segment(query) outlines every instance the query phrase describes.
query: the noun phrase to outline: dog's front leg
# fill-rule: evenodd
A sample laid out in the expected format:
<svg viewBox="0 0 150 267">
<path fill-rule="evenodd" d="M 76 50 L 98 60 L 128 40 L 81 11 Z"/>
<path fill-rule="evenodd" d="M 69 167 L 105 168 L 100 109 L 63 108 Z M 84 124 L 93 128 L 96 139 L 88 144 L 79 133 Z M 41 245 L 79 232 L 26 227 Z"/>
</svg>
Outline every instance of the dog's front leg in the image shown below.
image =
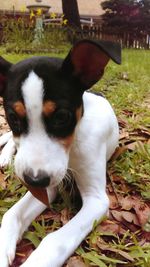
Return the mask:
<svg viewBox="0 0 150 267">
<path fill-rule="evenodd" d="M 13 156 L 14 155 L 16 151 L 16 147 L 15 143 L 13 139 L 12 132 L 10 132 L 3 134 L 0 138 L 0 147 L 4 146 L 2 150 L 1 149 L 0 160 L 0 167 L 5 167 L 11 163 Z"/>
<path fill-rule="evenodd" d="M 94 166 L 92 166 L 92 170 L 91 172 L 85 168 L 85 171 L 81 171 L 81 177 L 77 181 L 82 198 L 83 202 L 83 206 L 76 216 L 72 219 L 65 225 L 61 228 L 45 237 L 39 246 L 30 256 L 27 260 L 21 267 L 29 267 L 33 266 L 40 267 L 60 267 L 75 250 L 79 246 L 82 241 L 93 228 L 93 224 L 96 220 L 100 220 L 107 212 L 109 203 L 108 198 L 105 192 L 105 168 L 106 162 L 104 162 L 101 171 L 98 167 L 94 172 Z"/>
<path fill-rule="evenodd" d="M 84 198 L 84 203 L 82 208 L 80 211 L 71 221 L 61 228 L 45 237 L 39 246 L 30 256 L 27 260 L 21 267 L 29 267 L 33 266 L 40 267 L 60 267 L 75 250 L 79 246 L 82 241 L 92 229 L 94 221 L 99 219 L 107 212 L 108 206 L 108 201 L 107 197 L 103 195 L 102 198 L 97 198 L 90 196 Z"/>
<path fill-rule="evenodd" d="M 7 267 L 12 264 L 13 261 L 15 256 L 16 246 L 16 245 L 18 241 L 22 236 L 23 232 L 25 231 L 32 221 L 34 219 L 47 207 L 34 197 L 32 196 L 30 192 L 28 192 L 23 198 L 14 205 L 11 209 L 7 211 L 3 217 L 1 226 L 0 231 L 0 266 L 3 267 Z"/>
</svg>

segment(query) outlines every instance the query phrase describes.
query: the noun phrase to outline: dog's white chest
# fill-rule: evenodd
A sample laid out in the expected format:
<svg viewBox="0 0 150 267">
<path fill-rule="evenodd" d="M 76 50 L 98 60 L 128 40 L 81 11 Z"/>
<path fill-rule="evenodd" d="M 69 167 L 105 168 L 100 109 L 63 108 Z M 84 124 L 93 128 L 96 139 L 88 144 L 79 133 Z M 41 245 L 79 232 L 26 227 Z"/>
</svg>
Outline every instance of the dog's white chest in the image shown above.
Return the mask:
<svg viewBox="0 0 150 267">
<path fill-rule="evenodd" d="M 113 110 L 108 101 L 103 97 L 88 92 L 84 92 L 83 98 L 84 114 L 76 128 L 75 135 L 75 139 L 70 153 L 70 164 L 74 162 L 74 163 L 85 159 L 85 155 L 90 159 L 95 158 L 97 151 L 99 151 L 99 147 L 104 143 L 106 144 L 106 156 L 108 161 L 115 149 L 118 144 L 118 137 L 119 133 L 117 120 Z"/>
</svg>

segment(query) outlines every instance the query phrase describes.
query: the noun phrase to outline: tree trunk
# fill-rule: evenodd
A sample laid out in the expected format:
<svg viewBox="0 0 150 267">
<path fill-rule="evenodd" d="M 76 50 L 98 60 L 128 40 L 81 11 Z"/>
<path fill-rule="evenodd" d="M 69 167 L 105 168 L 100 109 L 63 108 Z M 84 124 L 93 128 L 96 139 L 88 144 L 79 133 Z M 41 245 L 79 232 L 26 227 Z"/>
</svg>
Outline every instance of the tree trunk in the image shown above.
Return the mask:
<svg viewBox="0 0 150 267">
<path fill-rule="evenodd" d="M 76 31 L 76 29 L 80 29 L 81 28 L 80 19 L 79 13 L 77 0 L 62 0 L 62 6 L 64 17 L 68 22 L 68 26 L 69 26 L 75 29 Z"/>
</svg>

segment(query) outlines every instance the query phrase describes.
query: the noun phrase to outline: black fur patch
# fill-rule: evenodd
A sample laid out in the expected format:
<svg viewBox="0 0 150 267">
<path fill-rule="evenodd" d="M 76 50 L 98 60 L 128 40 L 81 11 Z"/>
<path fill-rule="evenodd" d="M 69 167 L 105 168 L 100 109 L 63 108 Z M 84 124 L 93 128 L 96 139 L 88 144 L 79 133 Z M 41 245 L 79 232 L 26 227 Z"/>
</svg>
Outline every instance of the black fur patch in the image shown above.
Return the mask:
<svg viewBox="0 0 150 267">
<path fill-rule="evenodd" d="M 33 58 L 22 61 L 12 66 L 9 72 L 7 86 L 5 91 L 4 102 L 4 106 L 6 114 L 7 119 L 11 129 L 15 135 L 19 135 L 28 132 L 28 118 L 18 118 L 14 111 L 12 107 L 15 102 L 20 101 L 24 102 L 21 89 L 23 83 L 28 76 L 31 71 L 33 71 L 43 80 L 44 88 L 44 97 L 43 102 L 48 100 L 53 101 L 56 105 L 56 109 L 52 116 L 48 117 L 43 115 L 43 119 L 46 131 L 49 133 L 47 134 L 57 137 L 65 137 L 71 134 L 75 127 L 77 122 L 76 115 L 76 111 L 82 104 L 82 89 L 80 85 L 75 78 L 68 74 L 61 68 L 63 60 L 58 58 L 40 57 L 33 57 Z"/>
</svg>

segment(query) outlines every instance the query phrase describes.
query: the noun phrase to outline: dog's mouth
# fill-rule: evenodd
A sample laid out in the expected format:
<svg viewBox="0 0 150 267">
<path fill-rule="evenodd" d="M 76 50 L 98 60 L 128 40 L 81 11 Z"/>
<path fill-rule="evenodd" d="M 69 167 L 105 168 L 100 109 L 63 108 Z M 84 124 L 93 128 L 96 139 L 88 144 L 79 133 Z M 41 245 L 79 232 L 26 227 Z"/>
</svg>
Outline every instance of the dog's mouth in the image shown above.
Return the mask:
<svg viewBox="0 0 150 267">
<path fill-rule="evenodd" d="M 56 187 L 57 189 L 57 187 L 60 183 L 60 181 L 55 182 L 53 181 L 51 182 L 49 186 L 35 186 L 35 185 L 33 186 L 32 184 L 28 184 L 23 180 L 17 176 L 17 177 L 24 186 L 30 191 L 32 195 L 48 207 L 50 207 L 50 203 L 51 203 L 57 190 Z"/>
<path fill-rule="evenodd" d="M 21 181 L 23 180 L 19 178 L 19 179 L 24 186 L 30 191 L 32 195 L 48 207 L 50 206 L 49 195 L 48 197 L 47 187 L 36 187 L 28 184 L 23 181 Z"/>
<path fill-rule="evenodd" d="M 45 188 L 41 187 L 36 187 L 29 185 L 25 184 L 25 185 L 30 192 L 31 192 L 34 197 L 35 197 L 47 206 L 49 207 L 50 203 L 49 204 L 49 199 L 47 191 L 47 190 L 46 186 Z"/>
</svg>

